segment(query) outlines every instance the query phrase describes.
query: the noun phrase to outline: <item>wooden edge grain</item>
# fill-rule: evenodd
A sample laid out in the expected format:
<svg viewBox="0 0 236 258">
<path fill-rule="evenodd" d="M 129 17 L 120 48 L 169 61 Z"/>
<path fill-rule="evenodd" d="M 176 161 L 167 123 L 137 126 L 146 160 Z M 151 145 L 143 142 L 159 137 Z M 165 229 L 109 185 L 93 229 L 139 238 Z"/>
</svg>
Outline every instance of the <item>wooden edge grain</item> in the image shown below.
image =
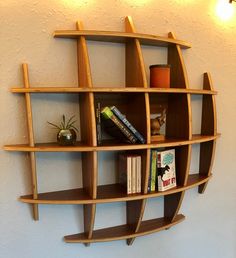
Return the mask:
<svg viewBox="0 0 236 258">
<path fill-rule="evenodd" d="M 88 40 L 100 41 L 107 42 L 111 42 L 124 43 L 129 39 L 133 39 L 135 38 L 140 40 L 141 44 L 155 46 L 165 46 L 178 44 L 180 47 L 186 49 L 191 47 L 192 46 L 188 43 L 182 40 L 173 39 L 156 35 L 137 33 L 120 32 L 114 31 L 105 31 L 85 30 L 58 30 L 54 32 L 53 36 L 57 38 L 73 38 L 75 39 L 81 36 L 83 36 Z"/>
<path fill-rule="evenodd" d="M 130 239 L 142 236 L 161 231 L 162 230 L 169 228 L 181 222 L 185 219 L 185 215 L 179 214 L 174 221 L 171 222 L 165 218 L 160 218 L 147 221 L 143 221 L 138 232 L 134 233 L 132 233 L 127 225 L 122 225 L 114 227 L 102 229 L 94 231 L 94 237 L 91 239 L 87 239 L 84 235 L 83 233 L 79 234 L 65 236 L 64 238 L 65 242 L 70 243 L 84 243 L 101 242 L 119 240 L 126 239 Z"/>
<path fill-rule="evenodd" d="M 33 118 L 32 110 L 30 93 L 25 93 L 26 110 L 28 134 L 30 148 L 35 146 L 34 139 Z M 36 156 L 35 152 L 30 152 L 31 177 L 32 189 L 34 199 L 38 199 L 37 181 L 36 160 Z M 25 62 L 22 66 L 23 72 L 24 87 L 27 89 L 31 88 L 30 87 L 29 76 L 28 70 L 28 66 Z M 38 206 L 37 204 L 33 204 L 33 214 L 34 220 L 39 220 L 39 215 Z"/>
<path fill-rule="evenodd" d="M 19 200 L 24 203 L 52 204 L 57 205 L 73 205 L 94 204 L 116 202 L 131 201 L 147 199 L 152 198 L 156 198 L 162 196 L 170 195 L 188 190 L 189 189 L 196 187 L 204 183 L 209 181 L 213 175 L 206 176 L 202 176 L 198 174 L 189 175 L 188 180 L 186 186 L 179 186 L 168 190 L 163 192 L 154 192 L 143 194 L 134 194 L 128 195 L 126 194 L 122 196 L 120 192 L 114 197 L 110 197 L 110 195 L 101 197 L 99 196 L 95 199 L 90 198 L 88 194 L 83 191 L 85 190 L 79 189 L 75 189 L 59 191 L 46 193 L 39 193 L 38 200 L 34 199 L 32 195 L 21 196 Z M 111 186 L 114 191 L 115 185 L 111 185 Z M 80 193 L 81 196 L 78 195 L 78 191 L 83 193 Z M 70 192 L 69 197 L 68 196 L 68 191 Z M 105 186 L 100 186 L 103 187 Z"/>
</svg>

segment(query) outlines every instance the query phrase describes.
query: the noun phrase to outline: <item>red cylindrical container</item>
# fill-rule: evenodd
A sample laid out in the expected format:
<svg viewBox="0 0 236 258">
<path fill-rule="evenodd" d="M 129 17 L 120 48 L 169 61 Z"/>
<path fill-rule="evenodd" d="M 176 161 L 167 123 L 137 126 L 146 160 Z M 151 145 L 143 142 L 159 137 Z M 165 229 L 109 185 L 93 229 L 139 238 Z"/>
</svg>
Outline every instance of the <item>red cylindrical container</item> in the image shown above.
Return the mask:
<svg viewBox="0 0 236 258">
<path fill-rule="evenodd" d="M 150 87 L 159 88 L 169 88 L 170 86 L 170 65 L 152 65 L 148 68 L 150 68 Z"/>
</svg>

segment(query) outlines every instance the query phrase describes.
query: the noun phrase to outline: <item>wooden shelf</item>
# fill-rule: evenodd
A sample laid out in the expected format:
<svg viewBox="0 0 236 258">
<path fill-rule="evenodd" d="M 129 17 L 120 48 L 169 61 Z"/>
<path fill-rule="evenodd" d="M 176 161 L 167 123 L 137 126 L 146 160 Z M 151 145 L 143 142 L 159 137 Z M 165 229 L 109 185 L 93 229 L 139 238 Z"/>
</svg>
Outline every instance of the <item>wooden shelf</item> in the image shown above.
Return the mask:
<svg viewBox="0 0 236 258">
<path fill-rule="evenodd" d="M 98 186 L 97 191 L 97 199 L 91 199 L 87 193 L 82 188 L 58 191 L 45 193 L 39 193 L 37 199 L 34 199 L 32 195 L 21 196 L 19 200 L 25 203 L 50 204 L 93 204 L 115 202 L 130 201 L 139 200 L 158 197 L 172 194 L 184 191 L 193 188 L 202 184 L 208 181 L 212 176 L 211 174 L 209 177 L 202 176 L 198 174 L 189 175 L 188 180 L 186 186 L 173 188 L 169 190 L 162 192 L 154 192 L 146 194 L 133 194 L 127 195 L 123 187 L 118 184 L 114 184 Z"/>
<path fill-rule="evenodd" d="M 97 87 L 89 88 L 67 87 L 40 87 L 22 88 L 18 87 L 20 88 L 13 88 L 12 87 L 11 92 L 16 93 L 73 93 L 90 92 L 97 93 L 95 92 L 102 93 L 108 93 L 112 92 L 123 93 L 136 93 L 140 92 L 149 93 L 173 93 L 180 94 L 184 93 L 188 94 L 209 95 L 216 95 L 217 93 L 216 91 L 206 90 L 191 89 L 171 88 L 168 89 L 164 88 L 148 88 L 126 87 Z"/>
<path fill-rule="evenodd" d="M 186 190 L 197 187 L 199 193 L 203 193 L 212 174 L 211 173 L 216 143 L 216 139 L 221 135 L 217 133 L 215 99 L 216 92 L 213 87 L 209 73 L 204 73 L 203 89 L 190 89 L 188 78 L 181 49 L 191 48 L 188 43 L 177 39 L 172 32 L 166 37 L 137 33 L 131 18 L 125 17 L 125 32 L 84 30 L 82 23 L 77 21 L 76 30 L 62 30 L 54 32 L 54 37 L 61 38 L 74 38 L 77 44 L 78 87 L 31 87 L 29 79 L 27 64 L 23 64 L 23 76 L 24 86 L 11 88 L 11 92 L 24 94 L 26 103 L 26 118 L 28 129 L 28 144 L 5 145 L 4 150 L 11 151 L 29 152 L 31 173 L 31 194 L 19 197 L 21 202 L 32 204 L 33 210 L 33 216 L 36 221 L 39 217 L 38 210 L 38 204 L 60 204 L 83 205 L 84 229 L 82 233 L 73 235 L 65 236 L 65 242 L 90 244 L 88 243 L 126 239 L 128 245 L 131 245 L 136 237 L 156 232 L 170 227 L 184 220 L 184 215 L 178 215 Z M 79 130 L 81 142 L 77 142 L 74 146 L 60 146 L 56 143 L 47 142 L 43 143 L 36 143 L 34 138 L 33 117 L 31 102 L 31 93 L 35 94 L 42 93 L 78 94 L 79 100 L 80 126 Z M 81 188 L 39 193 L 37 179 L 36 152 L 81 152 L 81 167 L 82 177 Z M 120 87 L 96 87 L 93 83 L 86 40 L 121 43 L 125 44 L 125 83 Z M 131 154 L 135 153 L 141 157 L 141 183 L 142 193 L 127 195 L 127 189 L 122 188 L 120 184 L 98 185 L 99 152 L 105 151 L 126 151 Z M 144 137 L 146 144 L 132 144 L 120 143 L 113 140 L 102 141 L 102 145 L 97 146 L 97 140 L 96 108 L 99 102 L 102 107 L 115 105 Z M 176 181 L 178 186 L 163 192 L 148 192 L 148 185 L 150 176 L 151 158 L 152 149 L 158 148 L 175 148 Z M 167 64 L 171 66 L 170 83 L 170 88 L 150 88 L 148 82 L 141 45 L 161 46 L 167 48 Z M 126 202 L 126 224 L 109 228 L 94 230 L 97 203 Z M 145 221 L 143 219 L 146 203 L 149 198 L 164 197 L 164 217 Z M 202 95 L 202 109 L 201 134 L 192 134 L 192 126 L 191 94 Z M 151 138 L 151 115 L 162 113 L 166 109 L 165 134 L 165 139 L 154 142 Z M 189 175 L 192 149 L 192 144 L 200 144 L 200 152 L 199 173 Z"/>
<path fill-rule="evenodd" d="M 130 144 L 128 145 L 116 143 L 114 145 L 114 141 L 105 141 L 103 146 L 89 146 L 84 144 L 78 141 L 75 146 L 60 146 L 56 143 L 36 143 L 35 146 L 30 146 L 26 144 L 8 145 L 4 145 L 4 150 L 10 151 L 31 152 L 77 152 L 100 151 L 108 151 L 131 150 L 135 150 L 152 148 L 169 147 L 179 146 L 199 143 L 211 141 L 216 139 L 221 135 L 219 134 L 213 136 L 209 136 L 193 135 L 192 140 L 187 140 L 170 138 L 157 142 L 149 144 Z"/>
<path fill-rule="evenodd" d="M 181 40 L 173 39 L 170 38 L 153 35 L 152 35 L 137 33 L 118 32 L 116 31 L 105 31 L 83 30 L 58 30 L 54 32 L 54 37 L 61 38 L 72 38 L 77 39 L 83 36 L 88 40 L 97 41 L 109 42 L 120 43 L 126 43 L 131 39 L 138 39 L 140 43 L 141 44 L 146 45 L 166 47 L 170 45 L 178 45 L 182 48 L 186 49 L 191 47 L 190 44 Z"/>
<path fill-rule="evenodd" d="M 166 218 L 161 218 L 153 219 L 145 221 L 142 221 L 139 229 L 136 233 L 133 231 L 129 225 L 123 225 L 107 228 L 97 230 L 93 231 L 93 235 L 91 239 L 88 239 L 84 233 L 65 236 L 64 238 L 65 242 L 70 243 L 84 243 L 101 242 L 132 238 L 141 236 L 157 232 L 162 230 L 167 229 L 181 222 L 185 219 L 185 216 L 181 214 L 178 214 L 173 222 Z"/>
</svg>

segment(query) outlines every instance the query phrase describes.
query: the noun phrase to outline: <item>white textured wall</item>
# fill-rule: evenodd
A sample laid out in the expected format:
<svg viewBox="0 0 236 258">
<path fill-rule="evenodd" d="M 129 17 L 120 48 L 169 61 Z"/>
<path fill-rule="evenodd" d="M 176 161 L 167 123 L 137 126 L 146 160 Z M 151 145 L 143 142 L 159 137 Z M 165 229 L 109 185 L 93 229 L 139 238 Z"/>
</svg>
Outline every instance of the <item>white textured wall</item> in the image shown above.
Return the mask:
<svg viewBox="0 0 236 258">
<path fill-rule="evenodd" d="M 236 127 L 236 78 L 235 74 L 236 52 L 236 16 L 229 22 L 223 23 L 216 18 L 214 11 L 217 0 L 191 0 L 99 0 L 49 0 L 45 1 L 33 0 L 6 0 L 0 2 L 0 145 L 27 142 L 24 100 L 23 96 L 10 94 L 9 90 L 12 86 L 22 85 L 21 62 L 29 63 L 31 85 L 53 86 L 60 85 L 76 85 L 77 78 L 76 71 L 75 44 L 72 40 L 54 39 L 51 34 L 57 29 L 74 29 L 76 19 L 81 19 L 84 23 L 85 28 L 103 30 L 123 30 L 123 22 L 126 15 L 132 15 L 138 31 L 146 33 L 165 35 L 170 31 L 174 31 L 178 37 L 191 43 L 192 48 L 183 52 L 192 88 L 200 88 L 202 84 L 202 73 L 206 71 L 211 72 L 215 88 L 219 93 L 217 97 L 218 130 L 222 135 L 217 144 L 216 156 L 213 171 L 214 175 L 204 195 L 198 195 L 196 188 L 187 192 L 181 210 L 186 216 L 186 220 L 172 229 L 137 239 L 132 247 L 126 246 L 125 241 L 95 244 L 88 248 L 80 244 L 66 244 L 61 240 L 64 235 L 82 231 L 82 210 L 80 206 L 40 206 L 40 221 L 34 222 L 31 217 L 31 210 L 28 206 L 17 201 L 18 196 L 30 192 L 30 175 L 28 158 L 23 153 L 8 153 L 0 150 L 0 258 L 39 258 L 86 257 L 100 258 L 121 257 L 200 258 L 236 258 L 236 189 L 235 185 Z M 79 154 L 62 153 L 52 154 L 38 154 L 39 191 L 47 191 L 79 186 L 81 179 Z M 97 85 L 122 85 L 124 78 L 123 57 L 124 47 L 114 44 L 90 43 L 89 47 L 94 80 Z M 76 96 L 43 95 L 33 97 L 37 141 L 53 140 L 53 133 L 46 124 L 46 120 L 57 121 L 62 113 L 74 114 L 78 109 Z M 96 224 L 96 228 L 117 225 L 125 221 L 125 204 L 98 205 Z M 106 182 L 114 179 L 108 174 L 113 166 L 112 154 L 107 156 L 101 155 L 101 162 L 99 180 Z M 154 48 L 144 48 L 144 57 L 147 64 L 165 61 L 165 50 Z M 162 199 L 149 200 L 145 218 L 152 218 L 162 213 Z M 193 97 L 193 117 L 194 133 L 199 131 L 199 97 Z M 198 146 L 194 146 L 191 170 L 198 169 Z"/>
</svg>

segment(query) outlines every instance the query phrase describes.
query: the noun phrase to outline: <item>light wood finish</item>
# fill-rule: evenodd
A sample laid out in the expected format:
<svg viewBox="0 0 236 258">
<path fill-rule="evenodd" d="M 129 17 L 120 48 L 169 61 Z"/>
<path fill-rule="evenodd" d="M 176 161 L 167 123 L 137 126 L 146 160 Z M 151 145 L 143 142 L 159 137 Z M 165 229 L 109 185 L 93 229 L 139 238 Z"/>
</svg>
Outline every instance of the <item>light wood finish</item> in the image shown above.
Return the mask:
<svg viewBox="0 0 236 258">
<path fill-rule="evenodd" d="M 25 93 L 26 108 L 27 114 L 27 122 L 28 130 L 29 144 L 30 148 L 35 146 L 34 141 L 34 137 L 33 122 L 32 113 L 31 102 L 30 93 Z M 37 199 L 38 195 L 37 185 L 37 181 L 36 162 L 36 156 L 35 152 L 30 152 L 30 158 L 31 170 L 32 190 L 34 199 Z M 28 67 L 27 63 L 22 65 L 23 70 L 23 74 L 24 84 L 25 88 L 30 88 L 29 78 L 28 71 Z M 33 214 L 34 220 L 39 220 L 38 204 L 34 204 L 33 207 Z"/>
<path fill-rule="evenodd" d="M 179 138 L 166 138 L 162 141 L 156 142 L 149 144 L 133 144 L 128 145 L 117 143 L 112 142 L 114 141 L 106 141 L 103 146 L 89 146 L 81 142 L 77 142 L 75 146 L 60 146 L 56 143 L 36 143 L 34 147 L 29 146 L 28 144 L 6 145 L 4 146 L 4 150 L 10 151 L 31 152 L 77 152 L 100 151 L 104 151 L 127 150 L 134 150 L 152 148 L 173 147 L 177 146 L 181 146 L 191 144 L 195 144 L 199 143 L 206 142 L 217 139 L 221 135 L 219 134 L 214 136 L 210 136 L 194 135 L 191 140 L 187 140 Z"/>
<path fill-rule="evenodd" d="M 192 137 L 192 127 L 191 120 L 192 122 L 191 103 L 190 94 L 183 94 L 178 96 L 170 93 L 168 101 L 168 105 L 166 127 L 166 136 L 185 138 L 191 141 Z M 174 46 L 168 46 L 168 62 L 171 66 L 170 87 L 175 88 L 180 88 L 189 89 L 189 84 L 186 70 L 181 50 L 179 44 Z M 176 148 L 176 170 L 177 184 L 181 186 L 185 186 L 187 184 L 187 180 L 189 172 L 190 165 L 191 151 L 192 145 L 187 145 Z M 184 197 L 185 191 L 184 191 L 170 195 L 164 197 L 164 216 L 170 220 L 174 220 L 178 213 Z M 173 33 L 169 33 L 169 37 L 173 39 L 176 37 Z"/>
<path fill-rule="evenodd" d="M 73 205 L 82 204 L 92 204 L 116 202 L 129 201 L 141 200 L 174 194 L 179 193 L 198 186 L 210 180 L 212 175 L 207 176 L 203 176 L 196 174 L 189 175 L 187 182 L 185 186 L 178 186 L 169 190 L 162 192 L 157 192 L 159 191 L 143 194 L 131 194 L 127 195 L 126 191 L 119 184 L 103 185 L 98 186 L 97 191 L 97 198 L 95 199 L 91 198 L 84 188 L 65 190 L 52 192 L 42 193 L 38 193 L 38 199 L 36 200 L 30 195 L 21 196 L 19 200 L 25 203 L 51 204 L 75 204 Z"/>
<path fill-rule="evenodd" d="M 141 225 L 138 232 L 134 233 L 133 232 L 129 227 L 129 225 L 122 225 L 114 227 L 102 229 L 94 231 L 93 239 L 90 240 L 89 241 L 83 233 L 79 234 L 72 235 L 66 236 L 64 238 L 65 242 L 70 243 L 82 243 L 101 242 L 118 240 L 125 239 L 131 239 L 136 237 L 145 235 L 157 232 L 171 227 L 183 221 L 186 218 L 181 214 L 180 214 L 172 222 L 165 218 L 161 218 L 144 221 L 142 221 Z"/>
<path fill-rule="evenodd" d="M 29 87 L 28 71 L 27 65 L 23 65 L 24 83 L 24 88 L 15 87 L 10 90 L 14 93 L 24 93 L 26 97 L 27 116 L 30 144 L 5 145 L 4 150 L 30 152 L 31 160 L 33 194 L 21 196 L 20 201 L 34 205 L 34 218 L 38 218 L 37 204 L 59 204 L 84 205 L 84 232 L 64 237 L 66 242 L 88 244 L 94 242 L 109 241 L 123 239 L 127 239 L 127 244 L 131 245 L 136 237 L 167 229 L 183 220 L 184 216 L 178 213 L 186 190 L 198 187 L 200 194 L 205 190 L 207 183 L 212 176 L 211 172 L 216 142 L 217 137 L 215 101 L 214 97 L 217 93 L 213 88 L 209 74 L 204 74 L 204 85 L 202 90 L 190 89 L 181 49 L 191 47 L 188 43 L 176 39 L 173 33 L 169 33 L 168 37 L 163 37 L 145 34 L 136 33 L 132 20 L 129 16 L 125 20 L 125 32 L 99 31 L 83 30 L 82 22 L 77 22 L 76 30 L 55 32 L 54 37 L 71 38 L 77 39 L 78 87 Z M 35 143 L 34 138 L 30 97 L 30 93 L 73 93 L 79 95 L 80 119 L 80 129 L 81 141 L 72 146 L 60 146 L 56 143 Z M 35 157 L 35 152 L 82 152 L 82 166 L 83 184 L 82 188 L 42 193 L 37 194 L 37 183 Z M 125 85 L 114 87 L 94 87 L 92 80 L 88 51 L 86 43 L 87 40 L 124 43 L 126 47 L 126 81 Z M 141 193 L 127 195 L 127 191 L 118 183 L 107 185 L 97 185 L 98 151 L 126 151 L 140 154 L 142 159 L 142 172 Z M 146 144 L 132 144 L 120 143 L 115 140 L 103 140 L 102 145 L 97 146 L 95 107 L 98 102 L 103 106 L 117 106 L 120 111 L 126 115 L 128 119 L 146 139 Z M 176 148 L 176 170 L 177 186 L 164 192 L 155 191 L 148 194 L 148 183 L 149 179 L 151 150 L 159 148 Z M 147 45 L 168 47 L 168 62 L 171 66 L 171 79 L 170 88 L 150 88 L 147 84 L 147 79 L 141 45 Z M 96 204 L 117 202 L 126 202 L 127 220 L 126 224 L 109 228 L 94 230 L 96 210 Z M 190 93 L 203 95 L 202 123 L 201 135 L 192 135 L 191 119 L 192 121 Z M 160 112 L 163 108 L 167 109 L 166 133 L 165 139 L 151 140 L 150 119 L 151 115 Z M 147 199 L 160 197 L 164 195 L 164 218 L 159 218 L 143 221 L 143 216 Z M 192 144 L 200 144 L 200 172 L 189 175 L 190 160 Z"/>
<path fill-rule="evenodd" d="M 212 135 L 217 135 L 217 130 L 216 111 L 216 107 L 215 100 L 214 96 L 203 96 L 202 105 L 202 112 L 201 131 L 201 135 L 205 135 L 209 133 Z M 216 141 L 212 139 L 212 141 L 205 143 L 201 143 L 200 146 L 200 161 L 199 168 L 200 172 L 198 172 L 202 175 L 208 175 L 211 173 L 215 154 Z M 213 90 L 213 86 L 210 74 L 206 73 L 204 75 L 204 79 L 203 88 L 206 90 Z M 206 189 L 207 183 L 205 183 L 199 186 L 199 193 L 204 193 L 205 189 Z"/>
<path fill-rule="evenodd" d="M 85 30 L 81 31 L 75 30 L 59 30 L 54 32 L 54 37 L 59 38 L 75 38 L 75 39 L 81 36 L 85 36 L 86 40 L 90 40 L 107 42 L 126 43 L 128 40 L 133 39 L 137 39 L 139 40 L 141 44 L 145 45 L 158 46 L 162 46 L 166 47 L 170 45 L 174 45 L 177 44 L 181 46 L 181 48 L 191 48 L 190 44 L 181 40 L 172 39 L 170 38 L 153 35 L 144 34 L 138 33 L 118 32 L 110 31 L 103 31 Z"/>
<path fill-rule="evenodd" d="M 13 88 L 12 87 L 11 92 L 16 93 L 66 93 L 71 93 L 92 92 L 103 92 L 105 93 L 110 92 L 127 93 L 131 92 L 135 93 L 139 92 L 156 93 L 186 93 L 200 95 L 216 95 L 217 93 L 216 91 L 206 90 L 191 89 L 173 88 L 151 88 L 129 87 L 101 87 L 85 88 L 78 87 L 80 88 L 74 87 L 32 87 L 30 88 Z"/>
<path fill-rule="evenodd" d="M 81 126 L 80 128 L 82 141 L 92 146 L 96 146 L 97 142 L 96 135 L 96 126 L 94 104 L 94 97 L 92 92 L 88 92 L 79 96 L 80 112 L 80 122 Z M 82 157 L 83 184 L 84 190 L 89 193 L 90 198 L 96 199 L 97 193 L 97 152 L 83 152 Z M 87 46 L 85 38 L 86 37 L 82 36 L 77 38 L 77 53 L 78 75 L 78 86 L 84 88 L 93 88 L 92 82 L 90 65 Z M 93 231 L 95 219 L 96 209 L 96 204 L 86 204 L 83 206 L 84 210 L 84 233 L 88 239 L 92 238 Z M 77 30 L 83 30 L 83 25 L 81 21 L 78 21 L 76 24 Z"/>
<path fill-rule="evenodd" d="M 126 58 L 125 69 L 126 87 L 133 87 L 146 88 L 148 87 L 146 74 L 144 62 L 141 49 L 140 43 L 138 39 L 131 39 L 125 43 L 126 49 Z M 144 96 L 140 96 L 138 100 L 134 104 L 133 100 L 130 108 L 129 106 L 132 121 L 138 124 L 141 133 L 146 136 L 147 143 L 150 143 L 149 133 L 150 131 L 149 110 L 149 103 L 148 94 L 144 92 Z M 138 232 L 139 228 L 141 224 L 146 204 L 146 200 L 136 200 L 138 201 L 126 202 L 127 225 L 133 229 L 134 233 Z M 129 15 L 125 20 L 125 31 L 129 33 L 135 33 L 135 28 L 131 17 Z M 127 239 L 127 244 L 130 245 L 134 242 L 134 238 Z M 146 161 L 146 156 L 142 155 L 142 161 L 145 165 Z M 139 116 L 146 118 L 146 125 L 142 121 Z M 146 168 L 143 172 L 147 172 Z M 141 177 L 145 179 L 145 175 Z"/>
</svg>

